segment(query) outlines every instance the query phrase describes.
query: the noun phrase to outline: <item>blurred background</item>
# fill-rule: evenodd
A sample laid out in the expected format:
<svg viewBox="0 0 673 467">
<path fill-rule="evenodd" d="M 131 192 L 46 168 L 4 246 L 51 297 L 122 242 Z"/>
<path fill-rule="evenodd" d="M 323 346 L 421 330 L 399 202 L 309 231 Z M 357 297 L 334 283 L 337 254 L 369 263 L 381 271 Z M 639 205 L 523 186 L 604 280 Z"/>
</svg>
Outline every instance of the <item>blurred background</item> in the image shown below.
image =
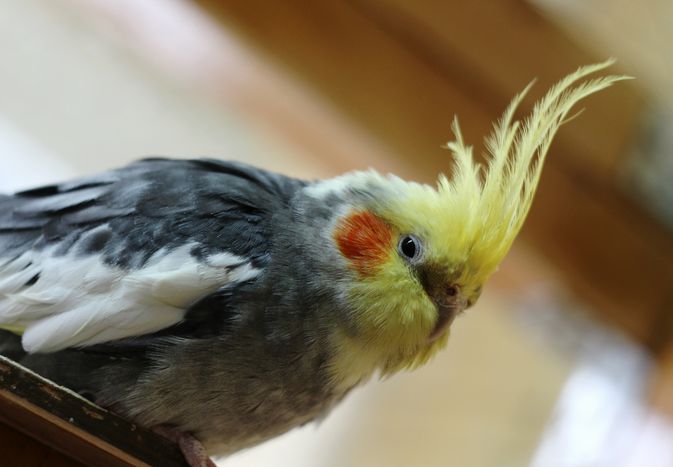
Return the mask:
<svg viewBox="0 0 673 467">
<path fill-rule="evenodd" d="M 563 128 L 553 145 L 534 206 L 523 232 L 476 307 L 455 323 L 448 349 L 425 368 L 359 389 L 318 427 L 314 424 L 222 461 L 223 466 L 644 466 L 673 466 L 673 274 L 673 32 L 673 3 L 667 0 L 404 1 L 400 0 L 285 1 L 143 0 L 0 0 L 0 191 L 5 192 L 111 168 L 146 155 L 206 156 L 240 160 L 295 176 L 317 178 L 366 167 L 428 182 L 451 169 L 449 153 L 439 147 L 450 138 L 449 125 L 454 114 L 459 115 L 468 141 L 478 146 L 511 97 L 535 77 L 539 80 L 524 105 L 524 111 L 553 82 L 581 65 L 615 56 L 619 61 L 614 70 L 638 77 L 586 100 L 586 112 Z"/>
</svg>

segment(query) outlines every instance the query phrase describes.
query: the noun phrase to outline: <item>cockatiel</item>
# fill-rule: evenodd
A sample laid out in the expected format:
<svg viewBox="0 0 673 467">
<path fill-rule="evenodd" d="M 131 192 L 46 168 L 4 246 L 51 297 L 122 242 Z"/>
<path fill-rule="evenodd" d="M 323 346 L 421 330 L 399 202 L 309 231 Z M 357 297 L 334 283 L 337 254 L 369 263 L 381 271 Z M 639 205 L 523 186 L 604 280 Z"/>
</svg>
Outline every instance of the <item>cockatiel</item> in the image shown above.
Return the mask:
<svg viewBox="0 0 673 467">
<path fill-rule="evenodd" d="M 618 81 L 621 76 L 586 78 L 611 62 L 581 68 L 551 89 L 522 124 L 512 118 L 527 89 L 515 98 L 486 141 L 487 166 L 476 164 L 455 120 L 455 140 L 447 145 L 455 160 L 451 179 L 440 176 L 436 188 L 369 171 L 349 173 L 326 181 L 305 182 L 239 163 L 205 159 L 193 160 L 148 159 L 99 175 L 0 197 L 0 321 L 3 349 L 23 364 L 121 414 L 147 426 L 172 429 L 192 466 L 210 462 L 204 453 L 222 455 L 249 447 L 325 414 L 353 388 L 378 373 L 386 375 L 422 364 L 446 344 L 453 319 L 476 301 L 483 286 L 505 256 L 529 211 L 548 146 L 577 101 Z"/>
</svg>

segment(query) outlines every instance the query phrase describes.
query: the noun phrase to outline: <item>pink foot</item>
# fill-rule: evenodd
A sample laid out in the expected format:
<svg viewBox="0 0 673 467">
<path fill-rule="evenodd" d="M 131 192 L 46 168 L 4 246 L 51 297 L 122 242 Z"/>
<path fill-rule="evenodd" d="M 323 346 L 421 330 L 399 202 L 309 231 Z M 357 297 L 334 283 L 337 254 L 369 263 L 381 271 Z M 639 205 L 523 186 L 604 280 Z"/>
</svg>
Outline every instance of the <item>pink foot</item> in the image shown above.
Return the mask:
<svg viewBox="0 0 673 467">
<path fill-rule="evenodd" d="M 153 431 L 178 444 L 188 464 L 192 467 L 216 467 L 216 465 L 209 457 L 200 441 L 188 433 L 184 433 L 174 428 L 163 425 L 159 425 L 152 428 Z"/>
</svg>

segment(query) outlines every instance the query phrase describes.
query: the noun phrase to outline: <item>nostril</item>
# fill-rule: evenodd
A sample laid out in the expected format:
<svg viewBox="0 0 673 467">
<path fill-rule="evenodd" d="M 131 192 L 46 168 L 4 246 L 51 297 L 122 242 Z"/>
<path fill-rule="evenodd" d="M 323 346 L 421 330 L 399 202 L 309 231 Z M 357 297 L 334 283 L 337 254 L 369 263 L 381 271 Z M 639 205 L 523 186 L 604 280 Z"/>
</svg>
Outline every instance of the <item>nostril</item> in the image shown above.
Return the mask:
<svg viewBox="0 0 673 467">
<path fill-rule="evenodd" d="M 454 286 L 448 286 L 445 290 L 446 295 L 449 297 L 453 297 L 457 295 L 458 291 L 456 287 Z"/>
</svg>

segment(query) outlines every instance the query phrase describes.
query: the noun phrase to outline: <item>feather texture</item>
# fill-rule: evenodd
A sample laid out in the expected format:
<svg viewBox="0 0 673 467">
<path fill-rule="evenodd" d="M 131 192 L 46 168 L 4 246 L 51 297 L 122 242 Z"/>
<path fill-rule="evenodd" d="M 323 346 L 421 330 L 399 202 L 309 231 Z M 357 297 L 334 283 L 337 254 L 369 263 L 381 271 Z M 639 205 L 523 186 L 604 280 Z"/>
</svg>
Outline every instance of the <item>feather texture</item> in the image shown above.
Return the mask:
<svg viewBox="0 0 673 467">
<path fill-rule="evenodd" d="M 219 255 L 214 266 L 196 259 L 189 253 L 195 245 L 187 244 L 169 252 L 159 251 L 152 256 L 145 267 L 135 271 L 130 271 L 104 264 L 98 256 L 79 258 L 69 255 L 57 257 L 48 251 L 26 253 L 2 270 L 0 286 L 0 323 L 3 328 L 24 329 L 22 343 L 27 352 L 52 352 L 69 347 L 84 346 L 151 333 L 181 322 L 190 304 L 228 284 L 247 281 L 256 277 L 259 271 L 246 260 L 233 254 Z M 28 287 L 26 282 L 37 274 L 40 278 Z"/>
<path fill-rule="evenodd" d="M 30 352 L 52 352 L 71 347 L 82 347 L 153 333 L 180 323 L 193 304 L 222 288 L 245 283 L 257 277 L 268 260 L 268 218 L 286 202 L 305 183 L 236 163 L 211 160 L 174 161 L 163 159 L 151 159 L 93 177 L 35 189 L 0 198 L 0 328 L 22 333 L 23 347 Z"/>
<path fill-rule="evenodd" d="M 451 214 L 460 206 L 460 216 L 450 216 L 463 227 L 462 241 L 458 242 L 467 251 L 476 256 L 473 263 L 479 265 L 480 275 L 487 276 L 493 272 L 504 257 L 521 228 L 532 203 L 547 152 L 556 133 L 562 124 L 567 121 L 570 112 L 575 104 L 586 97 L 628 77 L 624 76 L 604 76 L 577 83 L 584 78 L 613 64 L 613 59 L 602 63 L 582 67 L 553 86 L 541 100 L 535 104 L 532 112 L 523 122 L 513 121 L 514 113 L 531 87 L 532 83 L 513 99 L 491 134 L 485 141 L 488 163 L 485 169 L 474 162 L 471 148 L 465 144 L 456 118 L 453 125 L 455 140 L 447 144 L 453 155 L 455 162 L 453 177 L 451 181 L 441 177 L 439 184 L 439 195 L 444 198 Z"/>
</svg>

